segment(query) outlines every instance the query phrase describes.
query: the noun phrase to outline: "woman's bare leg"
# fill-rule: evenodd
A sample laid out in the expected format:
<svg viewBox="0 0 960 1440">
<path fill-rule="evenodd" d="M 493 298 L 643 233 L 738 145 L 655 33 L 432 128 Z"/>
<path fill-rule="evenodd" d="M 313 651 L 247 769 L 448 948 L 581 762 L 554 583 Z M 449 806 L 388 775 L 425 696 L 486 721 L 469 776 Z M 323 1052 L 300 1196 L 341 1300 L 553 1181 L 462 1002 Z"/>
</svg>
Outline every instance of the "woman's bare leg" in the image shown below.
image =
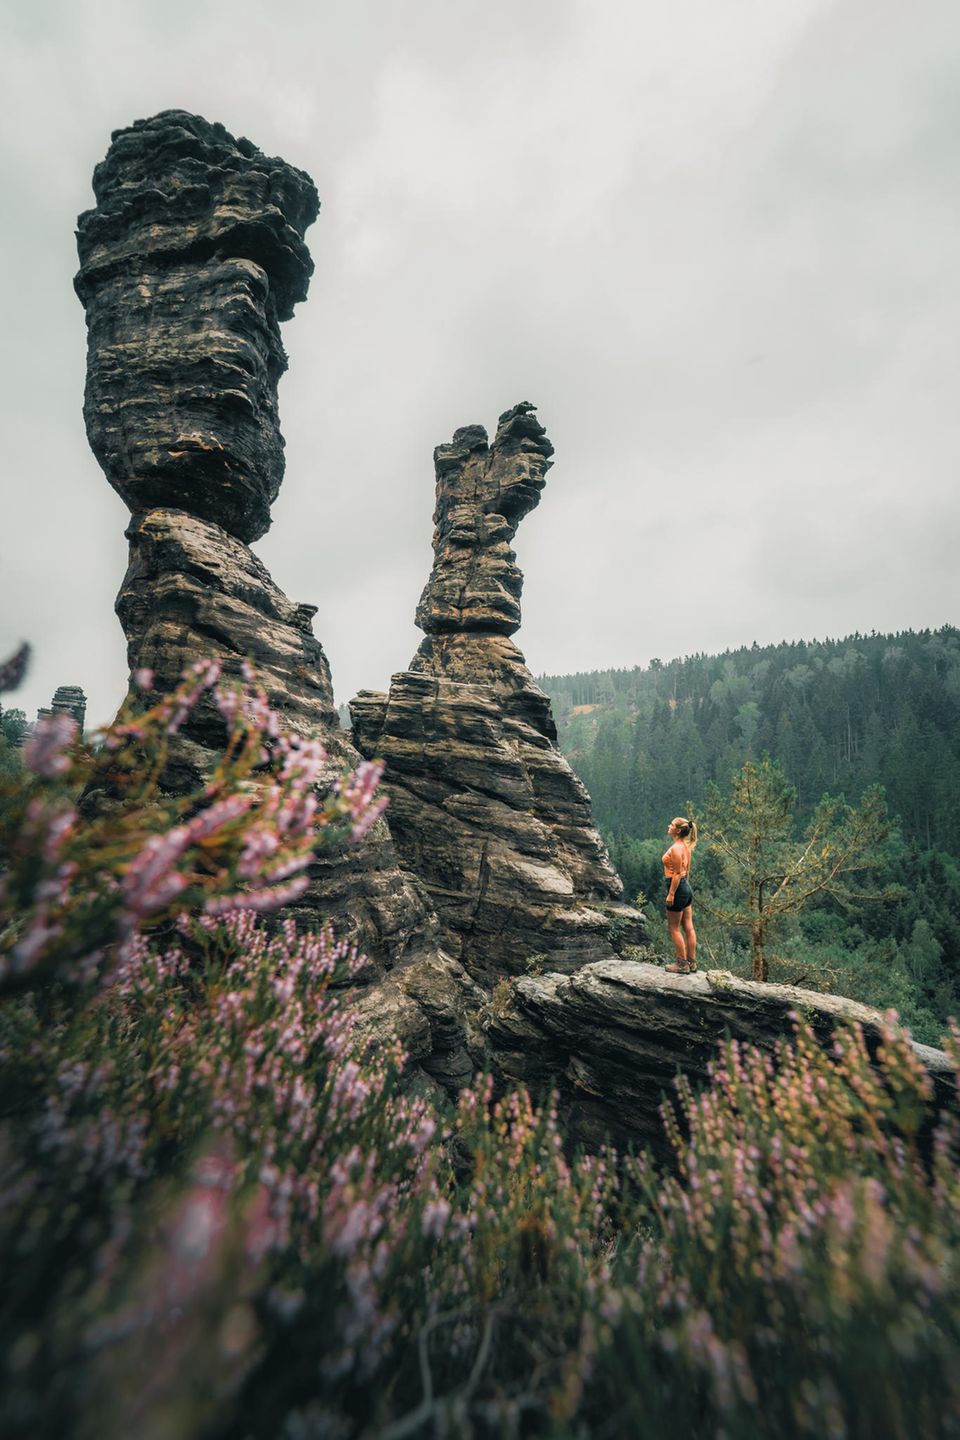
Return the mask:
<svg viewBox="0 0 960 1440">
<path fill-rule="evenodd" d="M 694 967 L 696 963 L 697 938 L 693 920 L 692 905 L 685 908 L 682 913 L 682 926 L 685 943 L 687 961 Z"/>
<path fill-rule="evenodd" d="M 670 935 L 678 962 L 687 963 L 687 950 L 684 936 L 681 926 L 681 912 L 667 910 L 666 914 Z"/>
</svg>

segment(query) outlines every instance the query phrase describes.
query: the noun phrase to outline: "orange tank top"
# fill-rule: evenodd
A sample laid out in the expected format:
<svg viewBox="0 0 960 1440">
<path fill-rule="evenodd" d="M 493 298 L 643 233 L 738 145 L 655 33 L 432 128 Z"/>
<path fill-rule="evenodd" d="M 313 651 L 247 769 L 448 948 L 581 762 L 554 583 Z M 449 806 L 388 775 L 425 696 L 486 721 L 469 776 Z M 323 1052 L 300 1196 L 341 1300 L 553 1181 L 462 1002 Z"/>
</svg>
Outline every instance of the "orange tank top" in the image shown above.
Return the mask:
<svg viewBox="0 0 960 1440">
<path fill-rule="evenodd" d="M 691 852 L 689 847 L 681 841 L 677 841 L 663 854 L 662 859 L 665 875 L 670 876 L 676 875 L 681 877 L 688 877 L 690 870 Z"/>
</svg>

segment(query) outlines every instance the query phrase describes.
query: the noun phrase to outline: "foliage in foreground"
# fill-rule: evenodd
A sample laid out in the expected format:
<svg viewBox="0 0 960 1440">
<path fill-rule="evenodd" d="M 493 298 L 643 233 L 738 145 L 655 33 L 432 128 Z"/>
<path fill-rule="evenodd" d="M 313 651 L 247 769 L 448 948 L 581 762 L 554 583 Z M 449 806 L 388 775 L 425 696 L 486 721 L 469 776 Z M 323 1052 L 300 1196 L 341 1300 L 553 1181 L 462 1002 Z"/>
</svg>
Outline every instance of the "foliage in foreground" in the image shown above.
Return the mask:
<svg viewBox="0 0 960 1440">
<path fill-rule="evenodd" d="M 320 835 L 338 840 L 360 838 L 383 811 L 385 801 L 374 798 L 382 766 L 367 761 L 343 776 L 329 775 L 326 751 L 320 741 L 285 731 L 248 665 L 240 678 L 224 678 L 218 660 L 192 664 L 173 693 L 148 701 L 154 675 L 145 669 L 133 676 L 141 693 L 127 703 L 115 722 L 89 745 L 80 740 L 74 718 L 60 712 L 37 723 L 24 744 L 22 772 L 0 782 L 0 993 L 55 976 L 59 981 L 83 982 L 118 953 L 115 948 L 143 929 L 170 924 L 180 912 L 220 915 L 239 909 L 265 913 L 295 901 L 309 884 L 306 874 Z M 226 748 L 202 788 L 186 797 L 169 793 L 162 785 L 170 744 L 192 712 L 205 705 L 221 728 Z M 80 796 L 95 799 L 81 818 Z"/>
<path fill-rule="evenodd" d="M 565 1154 L 555 1112 L 520 1093 L 495 1097 L 487 1079 L 462 1094 L 455 1115 L 396 1085 L 405 1061 L 396 1049 L 367 1050 L 342 988 L 362 960 L 330 934 L 300 936 L 290 922 L 271 934 L 253 910 L 219 906 L 208 876 L 233 897 L 250 886 L 238 867 L 259 805 L 281 779 L 256 749 L 261 772 L 247 822 L 224 837 L 223 864 L 189 869 L 201 852 L 179 847 L 169 869 L 202 897 L 172 936 L 145 937 L 157 908 L 131 923 L 125 880 L 144 846 L 98 847 L 87 866 L 78 846 L 64 895 L 33 894 L 26 923 L 13 924 L 8 960 L 47 903 L 45 945 L 0 1006 L 0 1239 L 8 1280 L 0 1292 L 3 1345 L 0 1432 L 48 1437 L 224 1440 L 228 1437 L 411 1436 L 938 1436 L 960 1431 L 960 1128 L 953 1118 L 930 1130 L 930 1082 L 892 1019 L 874 1066 L 855 1029 L 824 1052 L 801 1025 L 775 1057 L 727 1044 L 702 1095 L 683 1086 L 664 1115 L 676 1165 L 660 1172 L 647 1158 Z M 115 898 L 107 962 L 83 965 L 71 915 L 92 888 Z M 27 754 L 40 784 L 55 784 L 64 748 Z M 254 704 L 247 719 L 266 742 L 274 723 Z M 38 843 L 27 809 L 19 849 L 20 858 Z M 358 785 L 345 784 L 340 799 L 361 810 Z M 38 862 L 32 884 L 51 878 Z"/>
<path fill-rule="evenodd" d="M 7 1353 L 0 1430 L 41 1436 L 154 1437 L 417 1435 L 952 1435 L 960 1424 L 960 1136 L 955 1119 L 917 1143 L 929 1113 L 930 1085 L 903 1033 L 891 1022 L 875 1069 L 857 1031 L 843 1032 L 826 1053 L 802 1026 L 776 1057 L 728 1044 L 700 1096 L 681 1085 L 675 1109 L 664 1109 L 677 1167 L 661 1173 L 646 1157 L 565 1156 L 554 1111 L 518 1093 L 495 1099 L 488 1081 L 463 1094 L 455 1118 L 394 1087 L 400 1054 L 368 1055 L 335 987 L 356 961 L 329 937 L 297 937 L 291 926 L 269 940 L 255 917 L 240 915 L 190 928 L 193 956 L 132 944 L 112 983 L 78 1006 L 75 992 L 12 997 L 1 1011 L 5 1164 L 0 1233 L 10 1278 L 0 1304 Z"/>
</svg>

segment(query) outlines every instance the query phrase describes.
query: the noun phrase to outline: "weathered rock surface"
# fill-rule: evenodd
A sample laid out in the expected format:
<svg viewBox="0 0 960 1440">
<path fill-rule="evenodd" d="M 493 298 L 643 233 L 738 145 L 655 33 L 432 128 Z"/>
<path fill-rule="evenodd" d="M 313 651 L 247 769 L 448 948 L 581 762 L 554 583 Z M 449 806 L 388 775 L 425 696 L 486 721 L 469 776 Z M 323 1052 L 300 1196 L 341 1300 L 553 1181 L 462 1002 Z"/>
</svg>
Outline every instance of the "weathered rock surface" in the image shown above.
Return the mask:
<svg viewBox="0 0 960 1440">
<path fill-rule="evenodd" d="M 322 739 L 328 752 L 330 779 L 360 759 L 338 722 L 327 659 L 310 623 L 316 607 L 293 603 L 276 587 L 263 564 L 248 547 L 213 523 L 182 511 L 157 508 L 135 516 L 128 530 L 131 560 L 117 599 L 117 611 L 127 637 L 130 669 L 150 668 L 160 694 L 176 687 L 183 665 L 196 656 L 218 655 L 228 670 L 238 671 L 245 657 L 253 663 L 269 699 L 289 730 Z M 311 870 L 311 887 L 295 908 L 303 923 L 334 919 L 340 934 L 353 933 L 376 965 L 437 947 L 437 923 L 414 881 L 401 873 L 386 825 L 379 822 L 361 846 L 318 855 Z M 203 699 L 172 746 L 164 783 L 174 792 L 190 792 L 200 784 L 224 738 L 223 721 L 210 699 Z"/>
<path fill-rule="evenodd" d="M 109 481 L 134 513 L 157 506 L 186 509 L 248 542 L 266 532 L 285 466 L 277 411 L 277 383 L 287 364 L 278 325 L 305 296 L 313 267 L 303 238 L 320 205 L 309 176 L 216 125 L 182 111 L 167 111 L 114 133 L 109 153 L 93 174 L 96 208 L 79 216 L 77 236 L 81 267 L 74 284 L 87 312 L 88 358 L 84 416 L 91 445 Z"/>
<path fill-rule="evenodd" d="M 444 942 L 475 978 L 488 987 L 505 974 L 522 973 L 532 956 L 547 956 L 552 967 L 567 969 L 612 956 L 621 945 L 646 942 L 643 915 L 623 903 L 622 888 L 591 817 L 589 796 L 557 748 L 549 699 L 537 686 L 509 635 L 520 623 L 521 576 L 510 542 L 521 519 L 539 501 L 553 449 L 530 404 L 522 403 L 502 415 L 492 445 L 481 426 L 466 427 L 435 451 L 437 494 L 434 541 L 435 564 L 417 610 L 417 621 L 428 633 L 408 671 L 393 676 L 389 695 L 365 690 L 351 704 L 354 738 L 361 753 L 386 760 L 390 829 L 404 864 L 421 880 L 440 918 Z"/>
<path fill-rule="evenodd" d="M 588 966 L 571 975 L 549 974 L 519 978 L 488 1010 L 483 1024 L 495 1058 L 495 1069 L 506 1084 L 519 1083 L 538 1093 L 558 1087 L 565 1128 L 576 1139 L 592 1147 L 609 1135 L 616 1143 L 662 1148 L 664 1141 L 658 1107 L 665 1092 L 670 1095 L 679 1070 L 695 1085 L 706 1081 L 708 1067 L 724 1034 L 768 1049 L 791 1031 L 793 1013 L 799 1013 L 825 1042 L 843 1021 L 860 1022 L 871 1050 L 879 1043 L 881 1012 L 854 1001 L 787 986 L 742 980 L 723 970 L 686 976 L 674 975 L 654 965 L 617 959 Z M 939 1105 L 956 1105 L 952 1066 L 944 1052 L 917 1044 L 916 1051 L 933 1079 Z"/>
<path fill-rule="evenodd" d="M 196 116 L 170 110 L 115 134 L 109 153 L 93 177 L 98 207 L 80 217 L 78 235 L 81 268 L 75 283 L 88 315 L 88 370 L 85 416 L 91 444 L 106 474 L 132 511 L 129 566 L 117 600 L 131 670 L 151 669 L 158 691 L 174 688 L 185 665 L 201 657 L 218 656 L 229 674 L 251 659 L 288 728 L 324 741 L 333 774 L 360 761 L 338 721 L 326 657 L 310 626 L 315 607 L 289 601 L 245 543 L 265 532 L 284 469 L 275 387 L 286 364 L 278 325 L 306 295 L 312 265 L 302 237 L 319 206 L 308 176 Z M 359 846 L 317 856 L 295 914 L 307 925 L 331 919 L 340 934 L 354 936 L 369 956 L 367 1010 L 371 1021 L 394 1024 L 427 1069 L 451 1085 L 471 1072 L 463 1015 L 479 998 L 462 967 L 439 949 L 439 925 L 417 881 L 401 869 L 385 822 L 380 821 Z M 172 744 L 164 782 L 174 793 L 192 790 L 206 774 L 224 737 L 223 721 L 210 701 L 199 705 Z"/>
<path fill-rule="evenodd" d="M 484 427 L 475 424 L 456 431 L 452 443 L 435 448 L 436 496 L 433 569 L 416 612 L 416 624 L 428 634 L 467 632 L 512 634 L 520 625 L 522 576 L 510 543 L 522 518 L 538 504 L 554 450 L 531 404 L 523 402 L 501 415 L 492 447 Z"/>
</svg>

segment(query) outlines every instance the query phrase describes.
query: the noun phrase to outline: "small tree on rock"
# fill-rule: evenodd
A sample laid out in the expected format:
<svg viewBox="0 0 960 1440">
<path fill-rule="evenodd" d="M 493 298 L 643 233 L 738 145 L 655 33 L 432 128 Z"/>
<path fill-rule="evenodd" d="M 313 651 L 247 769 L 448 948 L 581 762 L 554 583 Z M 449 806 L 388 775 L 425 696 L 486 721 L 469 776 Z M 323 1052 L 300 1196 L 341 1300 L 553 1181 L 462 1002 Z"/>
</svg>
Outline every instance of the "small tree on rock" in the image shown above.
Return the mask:
<svg viewBox="0 0 960 1440">
<path fill-rule="evenodd" d="M 894 827 L 888 815 L 882 786 L 871 787 L 854 808 L 839 797 L 825 796 L 819 803 L 801 840 L 795 838 L 796 793 L 777 762 L 765 757 L 759 762 L 747 761 L 733 779 L 728 799 L 713 785 L 709 786 L 703 833 L 719 862 L 733 899 L 710 906 L 722 924 L 750 931 L 754 980 L 768 980 L 767 943 L 781 918 L 798 912 L 817 899 L 830 896 L 847 908 L 858 901 L 894 898 L 893 890 L 871 893 L 855 887 L 857 879 L 879 867 L 884 861 L 884 846 Z"/>
</svg>

